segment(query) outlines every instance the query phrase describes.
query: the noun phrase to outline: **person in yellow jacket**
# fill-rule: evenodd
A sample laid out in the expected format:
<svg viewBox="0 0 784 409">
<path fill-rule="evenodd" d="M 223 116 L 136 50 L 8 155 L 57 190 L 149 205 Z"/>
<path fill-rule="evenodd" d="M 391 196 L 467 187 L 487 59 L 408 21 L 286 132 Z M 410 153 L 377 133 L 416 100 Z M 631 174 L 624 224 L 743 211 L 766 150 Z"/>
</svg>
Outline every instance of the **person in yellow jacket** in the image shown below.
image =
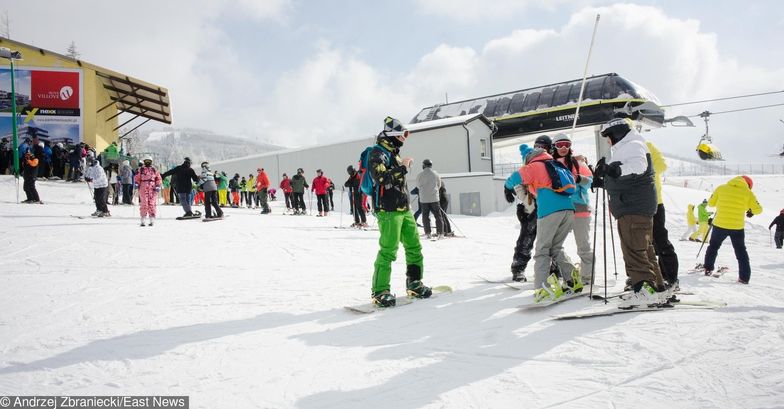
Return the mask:
<svg viewBox="0 0 784 409">
<path fill-rule="evenodd" d="M 667 168 L 666 162 L 662 154 L 652 142 L 646 140 L 646 144 L 650 153 L 655 175 L 654 180 L 657 199 L 657 209 L 653 219 L 653 244 L 662 276 L 668 287 L 673 286 L 677 286 L 678 276 L 679 261 L 673 245 L 669 240 L 662 194 L 662 177 Z"/>
<path fill-rule="evenodd" d="M 689 237 L 696 233 L 696 227 L 697 223 L 694 214 L 694 205 L 689 203 L 687 210 L 686 216 L 687 226 L 687 230 L 682 236 L 680 241 L 693 240 Z"/>
<path fill-rule="evenodd" d="M 707 236 L 709 227 L 709 222 L 710 216 L 714 213 L 707 210 L 708 202 L 707 200 L 703 200 L 703 201 L 698 207 L 698 214 L 697 218 L 699 225 L 698 230 L 690 236 L 689 241 L 705 242 L 707 240 Z"/>
<path fill-rule="evenodd" d="M 248 193 L 247 202 L 247 206 L 250 210 L 250 208 L 257 208 L 259 199 L 256 193 L 256 180 L 255 176 L 251 173 L 248 177 L 246 183 Z"/>
<path fill-rule="evenodd" d="M 750 277 L 750 263 L 748 253 L 745 246 L 744 215 L 749 218 L 762 212 L 762 208 L 752 191 L 753 183 L 751 178 L 745 175 L 733 178 L 727 183 L 718 187 L 708 200 L 708 205 L 717 209 L 715 216 L 712 221 L 713 228 L 704 262 L 705 274 L 709 276 L 713 272 L 718 251 L 722 243 L 728 236 L 731 240 L 739 267 L 739 283 L 748 284 Z"/>
</svg>

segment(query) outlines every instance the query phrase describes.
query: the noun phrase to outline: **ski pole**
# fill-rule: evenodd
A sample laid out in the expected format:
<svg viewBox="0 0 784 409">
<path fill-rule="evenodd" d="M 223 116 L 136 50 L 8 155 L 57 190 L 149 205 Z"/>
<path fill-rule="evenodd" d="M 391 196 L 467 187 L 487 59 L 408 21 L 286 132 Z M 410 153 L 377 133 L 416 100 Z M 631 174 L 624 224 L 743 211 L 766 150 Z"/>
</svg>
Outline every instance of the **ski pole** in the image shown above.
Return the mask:
<svg viewBox="0 0 784 409">
<path fill-rule="evenodd" d="M 459 232 L 462 237 L 467 237 L 463 231 L 454 223 L 453 219 L 449 218 L 449 217 L 446 212 L 438 206 L 446 220 L 448 220 L 451 226 L 455 228 Z"/>
<path fill-rule="evenodd" d="M 342 225 L 343 209 L 343 198 L 345 195 L 344 189 L 342 187 L 340 198 L 341 196 L 340 203 L 340 207 L 339 211 L 340 215 L 340 220 L 339 224 L 341 229 L 342 229 Z"/>
<path fill-rule="evenodd" d="M 606 194 L 601 195 L 603 199 L 602 203 L 603 223 L 603 263 L 604 277 L 604 281 L 605 299 L 607 296 L 607 259 L 606 236 Z"/>
<path fill-rule="evenodd" d="M 614 273 L 615 280 L 617 283 L 618 278 L 617 267 L 617 261 L 615 248 L 614 237 L 613 218 L 611 214 L 610 213 L 609 222 L 609 226 L 611 238 L 612 253 L 613 257 Z M 609 208 L 608 206 L 608 210 L 609 212 Z M 605 193 L 606 195 L 606 190 Z"/>
<path fill-rule="evenodd" d="M 308 211 L 308 215 L 312 215 L 312 190 L 310 190 L 309 193 L 309 202 Z"/>
<path fill-rule="evenodd" d="M 709 237 L 713 227 L 713 225 L 714 224 L 710 223 L 709 228 L 706 234 L 703 238 L 702 242 L 697 254 L 696 259 L 699 259 L 699 256 L 704 246 L 705 242 L 708 238 Z"/>
<path fill-rule="evenodd" d="M 85 180 L 85 182 L 91 195 L 91 199 L 92 197 L 94 201 L 94 195 L 92 187 L 91 188 L 89 182 Z"/>
<path fill-rule="evenodd" d="M 589 297 L 592 297 L 593 287 L 595 275 L 596 248 L 597 236 L 598 209 L 599 188 L 596 188 L 596 192 L 594 204 L 594 230 L 593 239 L 592 260 L 591 277 L 590 286 Z"/>
</svg>

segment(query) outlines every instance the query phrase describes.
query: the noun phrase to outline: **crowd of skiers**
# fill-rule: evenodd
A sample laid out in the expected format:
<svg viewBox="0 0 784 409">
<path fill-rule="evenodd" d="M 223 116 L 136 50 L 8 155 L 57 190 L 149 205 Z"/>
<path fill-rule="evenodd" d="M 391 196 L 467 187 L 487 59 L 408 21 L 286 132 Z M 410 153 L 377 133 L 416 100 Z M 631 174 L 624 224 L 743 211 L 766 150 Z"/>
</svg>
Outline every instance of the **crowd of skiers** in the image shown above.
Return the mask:
<svg viewBox="0 0 784 409">
<path fill-rule="evenodd" d="M 666 169 L 666 163 L 657 148 L 638 133 L 629 119 L 619 117 L 602 126 L 601 135 L 611 146 L 609 157 L 600 159 L 594 168 L 588 167 L 586 158 L 572 153 L 570 137 L 560 133 L 553 138 L 543 135 L 536 139 L 533 149 L 526 144 L 519 146 L 524 165 L 505 182 L 505 196 L 510 203 L 517 201 L 517 214 L 521 227 L 511 267 L 513 281 L 526 281 L 524 273 L 533 252 L 534 268 L 535 300 L 555 299 L 569 293 L 580 292 L 595 276 L 593 269 L 594 251 L 589 238 L 591 212 L 589 191 L 602 189 L 606 192 L 611 216 L 616 219 L 620 245 L 627 272 L 627 287 L 634 293 L 621 304 L 624 309 L 644 305 L 662 305 L 673 299 L 673 292 L 678 289 L 678 259 L 665 227 L 665 212 L 661 192 L 661 175 Z M 744 242 L 743 218 L 759 214 L 762 210 L 751 189 L 753 185 L 751 177 L 739 176 L 722 185 L 698 207 L 699 230 L 694 226 L 693 205 L 689 207 L 690 230 L 683 237 L 703 241 L 712 230 L 703 268 L 706 275 L 713 273 L 717 253 L 724 239 L 731 238 L 739 266 L 738 282 L 748 284 L 750 276 L 749 261 Z M 564 253 L 563 244 L 569 232 L 573 233 L 581 263 L 576 267 Z M 566 167 L 572 176 L 563 187 L 563 178 L 556 181 L 559 167 Z M 706 207 L 716 207 L 715 218 Z"/>
</svg>

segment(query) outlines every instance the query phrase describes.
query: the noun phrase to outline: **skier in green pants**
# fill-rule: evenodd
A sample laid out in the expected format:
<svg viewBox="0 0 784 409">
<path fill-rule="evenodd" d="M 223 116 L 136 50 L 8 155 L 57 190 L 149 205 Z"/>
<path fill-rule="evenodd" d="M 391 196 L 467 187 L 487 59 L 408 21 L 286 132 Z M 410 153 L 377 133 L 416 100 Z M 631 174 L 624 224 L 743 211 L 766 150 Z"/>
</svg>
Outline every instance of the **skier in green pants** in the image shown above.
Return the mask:
<svg viewBox="0 0 784 409">
<path fill-rule="evenodd" d="M 390 292 L 390 281 L 392 262 L 396 260 L 399 243 L 403 244 L 405 250 L 407 295 L 418 298 L 429 298 L 433 291 L 422 283 L 423 269 L 423 256 L 416 223 L 410 211 L 408 192 L 405 176 L 412 163 L 412 158 L 400 159 L 399 152 L 409 133 L 397 119 L 387 117 L 384 121 L 384 130 L 377 136 L 377 146 L 370 153 L 368 159 L 368 169 L 374 183 L 373 205 L 377 216 L 380 234 L 379 244 L 380 248 L 375 261 L 372 288 L 372 301 L 380 307 L 390 307 L 395 305 L 395 295 Z"/>
</svg>

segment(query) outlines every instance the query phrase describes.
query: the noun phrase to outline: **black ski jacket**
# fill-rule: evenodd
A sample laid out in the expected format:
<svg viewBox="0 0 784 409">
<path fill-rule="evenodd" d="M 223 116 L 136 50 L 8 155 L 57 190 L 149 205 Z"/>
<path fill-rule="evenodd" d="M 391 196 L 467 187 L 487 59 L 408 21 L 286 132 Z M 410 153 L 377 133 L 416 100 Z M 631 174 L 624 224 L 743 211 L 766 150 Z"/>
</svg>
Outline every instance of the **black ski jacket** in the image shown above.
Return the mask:
<svg viewBox="0 0 784 409">
<path fill-rule="evenodd" d="M 777 232 L 778 231 L 784 231 L 784 214 L 780 214 L 775 218 L 769 226 L 769 229 L 773 227 L 775 224 Z"/>
<path fill-rule="evenodd" d="M 374 186 L 373 205 L 376 212 L 381 211 L 406 211 L 410 209 L 408 191 L 405 176 L 407 173 L 407 168 L 402 165 L 398 150 L 391 146 L 385 141 L 381 141 L 378 145 L 382 148 L 374 148 L 370 154 L 368 167 L 374 182 Z"/>
<path fill-rule="evenodd" d="M 167 176 L 174 175 L 172 179 L 172 184 L 176 192 L 181 193 L 190 193 L 192 189 L 192 185 L 191 181 L 198 183 L 199 179 L 194 170 L 189 166 L 182 164 L 160 175 L 162 178 L 166 178 Z"/>
</svg>

